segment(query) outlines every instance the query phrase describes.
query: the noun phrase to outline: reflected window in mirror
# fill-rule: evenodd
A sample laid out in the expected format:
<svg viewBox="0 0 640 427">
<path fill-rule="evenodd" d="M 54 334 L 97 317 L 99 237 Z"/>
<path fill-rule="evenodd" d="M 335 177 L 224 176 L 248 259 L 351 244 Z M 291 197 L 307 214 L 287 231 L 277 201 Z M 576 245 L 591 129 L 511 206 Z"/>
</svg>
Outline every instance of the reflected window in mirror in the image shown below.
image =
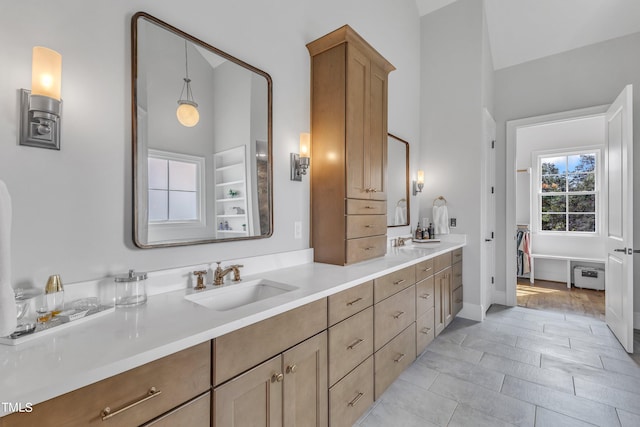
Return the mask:
<svg viewBox="0 0 640 427">
<path fill-rule="evenodd" d="M 269 237 L 273 230 L 272 189 L 272 83 L 268 74 L 146 13 L 138 12 L 132 19 L 132 122 L 134 165 L 134 243 L 143 248 L 196 244 Z M 194 126 L 188 127 L 179 122 L 175 112 L 178 105 L 197 103 L 199 119 Z"/>
<path fill-rule="evenodd" d="M 409 172 L 409 143 L 401 138 L 389 133 L 388 138 L 387 187 L 388 191 L 387 196 L 387 222 L 388 227 L 393 227 L 406 226 L 410 224 Z"/>
</svg>

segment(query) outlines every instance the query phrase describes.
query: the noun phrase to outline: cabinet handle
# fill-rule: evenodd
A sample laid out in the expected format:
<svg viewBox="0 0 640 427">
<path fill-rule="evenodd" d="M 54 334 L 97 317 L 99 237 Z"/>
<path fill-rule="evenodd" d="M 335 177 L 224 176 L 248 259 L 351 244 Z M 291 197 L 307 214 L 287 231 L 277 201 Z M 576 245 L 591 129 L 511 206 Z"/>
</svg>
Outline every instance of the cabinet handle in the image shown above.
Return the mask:
<svg viewBox="0 0 640 427">
<path fill-rule="evenodd" d="M 112 413 L 110 407 L 105 407 L 102 412 L 102 421 L 105 421 L 115 416 L 136 406 L 149 400 L 154 397 L 159 396 L 162 392 L 154 387 L 151 387 L 148 391 L 146 396 L 141 399 L 134 402 Z"/>
<path fill-rule="evenodd" d="M 348 350 L 352 350 L 353 349 L 359 345 L 366 340 L 358 338 L 357 340 L 347 347 Z"/>
<path fill-rule="evenodd" d="M 426 268 L 421 271 L 426 272 L 427 272 L 433 269 L 431 268 L 433 267 L 430 267 Z"/>
<path fill-rule="evenodd" d="M 371 188 L 370 191 L 371 192 L 376 193 L 374 192 L 378 192 L 378 189 L 374 188 Z"/>
<path fill-rule="evenodd" d="M 355 397 L 353 400 L 348 403 L 348 406 L 354 407 L 364 395 L 366 393 L 360 392 L 355 396 Z"/>
<path fill-rule="evenodd" d="M 346 303 L 347 306 L 351 306 L 357 303 L 363 299 L 360 297 L 359 297 L 354 300 Z"/>
<path fill-rule="evenodd" d="M 296 373 L 297 369 L 297 365 L 295 364 L 293 364 L 288 366 L 287 365 L 286 372 L 288 374 L 292 373 L 290 374 Z"/>
<path fill-rule="evenodd" d="M 372 228 L 373 228 L 373 225 L 368 224 L 363 227 L 365 228 L 369 228 L 367 229 Z"/>
<path fill-rule="evenodd" d="M 424 294 L 419 297 L 422 299 L 428 299 L 430 296 L 430 294 L 426 293 L 428 294 Z"/>
<path fill-rule="evenodd" d="M 403 279 L 393 282 L 393 285 L 398 285 L 403 283 L 407 280 L 404 279 Z"/>
<path fill-rule="evenodd" d="M 281 373 L 274 373 L 271 378 L 271 382 L 282 382 L 284 378 L 284 375 Z"/>
<path fill-rule="evenodd" d="M 395 359 L 394 358 L 394 363 L 398 363 L 407 355 L 405 354 L 400 354 L 400 356 Z"/>
<path fill-rule="evenodd" d="M 366 206 L 363 208 L 368 209 L 375 209 L 375 207 L 371 206 Z"/>
<path fill-rule="evenodd" d="M 406 313 L 402 311 L 400 311 L 391 317 L 395 318 L 393 319 L 398 319 Z"/>
<path fill-rule="evenodd" d="M 425 334 L 429 334 L 429 333 L 431 330 L 431 328 L 426 327 L 422 329 L 421 332 L 421 333 Z"/>
<path fill-rule="evenodd" d="M 363 249 L 366 251 L 368 251 L 374 249 L 374 247 L 367 247 Z"/>
</svg>

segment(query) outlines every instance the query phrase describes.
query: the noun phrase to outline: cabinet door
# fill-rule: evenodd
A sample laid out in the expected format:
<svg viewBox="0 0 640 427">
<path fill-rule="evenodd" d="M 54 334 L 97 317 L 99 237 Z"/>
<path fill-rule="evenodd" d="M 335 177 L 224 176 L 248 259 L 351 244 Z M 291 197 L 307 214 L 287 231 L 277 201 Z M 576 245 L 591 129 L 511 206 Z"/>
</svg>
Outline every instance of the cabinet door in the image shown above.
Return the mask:
<svg viewBox="0 0 640 427">
<path fill-rule="evenodd" d="M 311 426 L 320 427 L 328 425 L 328 396 L 327 373 L 327 333 L 323 332 L 303 342 L 283 353 L 284 379 L 284 426 L 299 427 Z"/>
<path fill-rule="evenodd" d="M 443 281 L 442 295 L 444 300 L 443 305 L 444 311 L 443 315 L 444 321 L 444 327 L 448 326 L 451 322 L 453 318 L 452 313 L 453 312 L 452 305 L 452 273 L 452 268 L 445 269 L 445 277 Z"/>
<path fill-rule="evenodd" d="M 211 393 L 207 392 L 206 394 L 194 399 L 145 425 L 143 427 L 169 427 L 178 426 L 205 427 L 210 425 L 211 415 Z"/>
<path fill-rule="evenodd" d="M 370 91 L 370 72 L 371 64 L 369 58 L 350 44 L 347 49 L 347 85 L 346 104 L 347 108 L 346 115 L 346 171 L 347 175 L 346 188 L 346 198 L 369 199 L 371 191 L 368 144 L 369 135 L 370 109 L 369 95 Z"/>
<path fill-rule="evenodd" d="M 214 427 L 275 426 L 282 426 L 282 396 L 284 376 L 282 372 L 282 356 L 278 355 L 245 373 L 214 389 Z"/>
<path fill-rule="evenodd" d="M 370 198 L 376 200 L 386 200 L 386 177 L 387 155 L 387 75 L 384 70 L 372 61 L 370 75 L 370 92 L 369 96 L 370 114 L 370 119 L 368 124 L 369 134 L 367 141 L 369 176 L 369 185 L 371 189 Z"/>
<path fill-rule="evenodd" d="M 434 286 L 435 300 L 435 307 L 434 320 L 435 334 L 436 336 L 445 328 L 445 322 L 446 304 L 449 298 L 445 299 L 446 291 L 444 293 L 446 277 L 448 270 L 439 271 L 435 276 Z"/>
</svg>

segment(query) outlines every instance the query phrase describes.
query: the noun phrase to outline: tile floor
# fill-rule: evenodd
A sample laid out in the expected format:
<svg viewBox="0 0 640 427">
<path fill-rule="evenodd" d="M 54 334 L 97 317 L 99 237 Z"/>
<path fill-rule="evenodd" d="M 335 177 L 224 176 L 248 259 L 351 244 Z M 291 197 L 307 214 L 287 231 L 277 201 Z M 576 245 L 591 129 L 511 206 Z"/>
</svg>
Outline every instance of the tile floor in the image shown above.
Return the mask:
<svg viewBox="0 0 640 427">
<path fill-rule="evenodd" d="M 485 322 L 479 323 L 457 317 L 393 384 L 357 423 L 358 427 L 467 426 L 475 427 L 526 426 L 609 426 L 640 427 L 640 333 L 636 331 L 635 354 L 628 356 L 602 321 L 589 317 L 517 307 L 492 306 Z"/>
</svg>

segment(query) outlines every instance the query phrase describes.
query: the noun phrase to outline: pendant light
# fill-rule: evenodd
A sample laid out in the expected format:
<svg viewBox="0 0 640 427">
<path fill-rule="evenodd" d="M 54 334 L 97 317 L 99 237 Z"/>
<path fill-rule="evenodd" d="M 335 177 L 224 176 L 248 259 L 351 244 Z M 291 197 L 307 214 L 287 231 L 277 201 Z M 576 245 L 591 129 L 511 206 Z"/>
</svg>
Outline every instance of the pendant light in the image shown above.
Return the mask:
<svg viewBox="0 0 640 427">
<path fill-rule="evenodd" d="M 187 42 L 185 39 L 185 76 L 181 94 L 179 99 L 177 102 L 179 106 L 178 107 L 176 113 L 178 121 L 185 127 L 193 127 L 198 123 L 199 119 L 198 105 L 194 100 L 191 88 L 191 79 L 189 78 L 188 69 Z M 186 99 L 182 99 L 184 94 L 186 89 Z"/>
</svg>

